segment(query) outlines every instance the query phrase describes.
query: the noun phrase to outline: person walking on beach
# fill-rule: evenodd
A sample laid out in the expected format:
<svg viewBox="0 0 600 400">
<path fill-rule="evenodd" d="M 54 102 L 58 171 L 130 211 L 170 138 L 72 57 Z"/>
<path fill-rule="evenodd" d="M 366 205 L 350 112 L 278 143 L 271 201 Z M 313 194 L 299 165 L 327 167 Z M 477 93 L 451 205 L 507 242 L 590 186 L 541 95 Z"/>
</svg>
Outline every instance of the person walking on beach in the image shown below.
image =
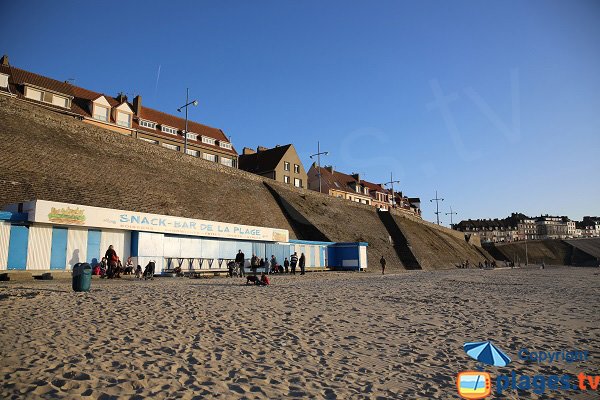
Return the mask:
<svg viewBox="0 0 600 400">
<path fill-rule="evenodd" d="M 243 277 L 245 276 L 244 269 L 245 256 L 241 249 L 237 251 L 239 252 L 238 253 L 235 258 L 235 262 L 238 264 L 241 275 Z"/>
<path fill-rule="evenodd" d="M 105 254 L 105 257 L 107 261 L 108 265 L 107 276 L 108 278 L 112 278 L 116 271 L 117 267 L 117 262 L 119 261 L 119 257 L 118 257 L 116 252 L 114 249 L 113 245 L 110 245 Z"/>
<path fill-rule="evenodd" d="M 286 275 L 288 273 L 289 273 L 290 262 L 289 261 L 287 257 L 285 257 L 284 263 L 284 267 Z"/>
<path fill-rule="evenodd" d="M 300 274 L 303 275 L 305 274 L 305 256 L 302 252 L 299 261 L 299 265 L 301 272 Z"/>
<path fill-rule="evenodd" d="M 383 255 L 382 254 L 380 261 L 382 271 L 382 275 L 386 274 L 385 273 L 386 261 Z"/>
<path fill-rule="evenodd" d="M 291 272 L 294 276 L 295 275 L 296 267 L 298 261 L 298 257 L 296 252 L 294 252 L 294 253 L 290 258 L 290 262 Z"/>
</svg>

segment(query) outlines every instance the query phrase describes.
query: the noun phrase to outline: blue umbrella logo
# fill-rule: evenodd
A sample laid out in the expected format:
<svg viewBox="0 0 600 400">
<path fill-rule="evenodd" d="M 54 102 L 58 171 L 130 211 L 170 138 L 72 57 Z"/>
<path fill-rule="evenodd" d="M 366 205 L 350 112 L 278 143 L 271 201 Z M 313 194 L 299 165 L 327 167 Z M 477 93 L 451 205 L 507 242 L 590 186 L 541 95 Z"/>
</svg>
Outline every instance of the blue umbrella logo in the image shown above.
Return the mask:
<svg viewBox="0 0 600 400">
<path fill-rule="evenodd" d="M 499 349 L 490 341 L 486 341 L 484 342 L 469 342 L 464 344 L 463 348 L 468 355 L 481 363 L 496 366 L 503 367 L 509 364 L 511 360 L 508 356 Z"/>
</svg>

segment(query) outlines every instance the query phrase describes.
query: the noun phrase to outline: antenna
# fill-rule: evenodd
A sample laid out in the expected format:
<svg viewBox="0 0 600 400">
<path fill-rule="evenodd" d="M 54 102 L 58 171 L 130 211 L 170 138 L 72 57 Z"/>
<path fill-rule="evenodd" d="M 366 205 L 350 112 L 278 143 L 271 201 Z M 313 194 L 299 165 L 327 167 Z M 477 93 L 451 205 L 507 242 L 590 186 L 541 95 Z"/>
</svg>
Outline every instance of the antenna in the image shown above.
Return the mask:
<svg viewBox="0 0 600 400">
<path fill-rule="evenodd" d="M 444 201 L 444 199 L 442 198 L 438 198 L 438 193 L 436 189 L 436 194 L 435 198 L 430 200 L 430 202 L 436 201 L 436 212 L 435 212 L 438 226 L 440 224 L 439 217 L 440 212 L 439 209 L 439 201 Z"/>
</svg>

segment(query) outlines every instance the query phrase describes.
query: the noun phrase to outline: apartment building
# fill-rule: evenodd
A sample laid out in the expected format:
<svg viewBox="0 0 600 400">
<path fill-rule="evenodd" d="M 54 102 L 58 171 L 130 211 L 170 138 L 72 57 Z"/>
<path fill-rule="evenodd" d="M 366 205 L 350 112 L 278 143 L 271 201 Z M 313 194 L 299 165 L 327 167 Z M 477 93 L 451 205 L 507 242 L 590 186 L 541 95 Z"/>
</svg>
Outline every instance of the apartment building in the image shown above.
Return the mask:
<svg viewBox="0 0 600 400">
<path fill-rule="evenodd" d="M 270 178 L 277 181 L 299 188 L 305 188 L 307 183 L 307 174 L 293 145 L 289 144 L 282 146 L 278 145 L 272 148 L 268 148 L 260 146 L 255 150 L 245 147 L 242 154 L 239 157 L 239 168 L 252 173 Z"/>
<path fill-rule="evenodd" d="M 115 97 L 76 86 L 68 82 L 64 82 L 43 76 L 11 66 L 6 55 L 0 59 L 0 94 L 11 96 L 79 119 L 86 123 L 100 127 L 175 151 L 184 152 L 185 142 L 187 136 L 187 154 L 231 167 L 237 167 L 238 160 L 237 153 L 223 131 L 189 120 L 187 133 L 184 118 L 159 111 L 142 105 L 142 96 L 136 95 L 131 102 L 122 92 Z"/>
</svg>

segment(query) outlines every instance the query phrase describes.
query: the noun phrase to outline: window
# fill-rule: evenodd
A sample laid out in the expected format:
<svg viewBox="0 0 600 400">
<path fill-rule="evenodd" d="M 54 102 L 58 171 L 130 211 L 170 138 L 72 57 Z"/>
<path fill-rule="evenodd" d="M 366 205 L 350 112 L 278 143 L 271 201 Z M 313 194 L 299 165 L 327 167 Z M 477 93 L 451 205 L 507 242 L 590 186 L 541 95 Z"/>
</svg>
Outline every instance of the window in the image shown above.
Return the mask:
<svg viewBox="0 0 600 400">
<path fill-rule="evenodd" d="M 231 143 L 227 142 L 220 141 L 219 144 L 220 147 L 223 148 L 228 149 L 232 149 L 232 147 Z"/>
<path fill-rule="evenodd" d="M 216 141 L 216 139 L 204 136 L 202 136 L 202 143 L 208 144 L 211 145 L 215 145 Z"/>
<path fill-rule="evenodd" d="M 169 149 L 179 151 L 180 147 L 180 146 L 170 144 L 166 143 L 162 143 L 162 146 Z"/>
<path fill-rule="evenodd" d="M 156 127 L 156 123 L 149 121 L 144 120 L 140 120 L 139 122 L 140 126 L 152 129 L 155 129 Z"/>
<path fill-rule="evenodd" d="M 196 140 L 197 140 L 198 134 L 193 133 L 189 132 L 187 132 L 186 135 L 187 139 Z"/>
<path fill-rule="evenodd" d="M 216 155 L 213 154 L 203 153 L 203 158 L 208 161 L 215 162 L 217 161 Z"/>
<path fill-rule="evenodd" d="M 166 133 L 176 135 L 177 133 L 177 129 L 175 128 L 164 125 L 161 126 L 161 131 Z"/>
<path fill-rule="evenodd" d="M 186 152 L 186 154 L 196 157 L 199 157 L 199 151 L 195 150 L 187 149 Z"/>
<path fill-rule="evenodd" d="M 155 144 L 155 145 L 159 143 L 157 140 L 154 140 L 146 138 L 140 137 L 139 139 L 146 142 L 153 144 Z"/>
<path fill-rule="evenodd" d="M 118 111 L 117 114 L 117 125 L 127 127 L 131 127 L 131 120 L 132 116 L 131 114 Z"/>
<path fill-rule="evenodd" d="M 299 172 L 300 174 L 300 169 L 299 165 L 295 164 L 294 165 L 294 173 L 298 174 Z"/>
<path fill-rule="evenodd" d="M 25 97 L 31 99 L 55 105 L 59 106 L 63 108 L 69 108 L 70 104 L 68 97 L 63 96 L 42 90 L 36 89 L 26 86 Z"/>
<path fill-rule="evenodd" d="M 225 157 L 221 157 L 221 164 L 231 167 L 233 166 L 233 160 L 229 158 Z"/>
<path fill-rule="evenodd" d="M 1 73 L 0 74 L 0 87 L 4 88 L 8 88 L 8 81 L 9 75 Z"/>
<path fill-rule="evenodd" d="M 289 184 L 290 182 L 290 177 L 286 175 L 284 175 L 284 183 Z"/>
<path fill-rule="evenodd" d="M 102 121 L 108 122 L 109 109 L 106 107 L 100 106 L 96 104 L 95 103 L 93 107 L 94 109 L 94 113 L 93 118 Z"/>
<path fill-rule="evenodd" d="M 26 90 L 25 96 L 28 98 L 39 101 L 42 101 L 43 92 L 42 92 L 38 90 L 27 87 Z"/>
<path fill-rule="evenodd" d="M 290 171 L 290 163 L 288 162 L 284 162 L 284 170 L 286 171 Z"/>
<path fill-rule="evenodd" d="M 297 187 L 302 187 L 302 180 L 297 178 L 294 178 L 294 186 Z"/>
</svg>

